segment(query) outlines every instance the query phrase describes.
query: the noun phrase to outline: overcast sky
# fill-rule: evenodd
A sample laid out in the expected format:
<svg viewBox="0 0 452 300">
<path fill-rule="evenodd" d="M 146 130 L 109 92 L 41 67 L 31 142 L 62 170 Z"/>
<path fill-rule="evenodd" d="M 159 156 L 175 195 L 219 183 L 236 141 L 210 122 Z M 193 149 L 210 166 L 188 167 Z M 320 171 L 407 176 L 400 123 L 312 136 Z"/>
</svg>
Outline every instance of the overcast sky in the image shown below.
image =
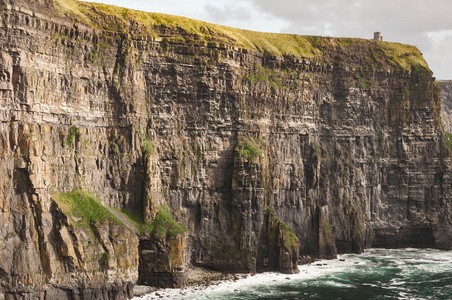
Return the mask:
<svg viewBox="0 0 452 300">
<path fill-rule="evenodd" d="M 399 42 L 415 45 L 422 51 L 434 74 L 439 79 L 452 79 L 452 0 L 273 0 L 218 0 L 214 1 L 200 0 L 91 0 L 91 2 L 98 2 L 136 9 L 151 12 L 157 12 L 183 16 L 218 24 L 258 31 L 341 37 L 373 38 L 373 31 L 381 31 L 385 41 Z"/>
</svg>

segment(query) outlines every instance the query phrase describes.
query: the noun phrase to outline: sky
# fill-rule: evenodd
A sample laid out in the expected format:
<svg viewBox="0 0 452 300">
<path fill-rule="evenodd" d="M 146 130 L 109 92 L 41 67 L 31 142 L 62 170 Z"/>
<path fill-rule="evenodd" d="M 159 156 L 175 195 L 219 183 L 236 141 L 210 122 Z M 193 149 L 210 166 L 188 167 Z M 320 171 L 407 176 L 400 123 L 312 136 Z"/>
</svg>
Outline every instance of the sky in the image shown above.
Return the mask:
<svg viewBox="0 0 452 300">
<path fill-rule="evenodd" d="M 217 24 L 258 31 L 268 32 L 339 37 L 373 38 L 373 33 L 377 31 L 381 32 L 385 41 L 398 42 L 417 46 L 421 51 L 437 79 L 452 79 L 452 0 L 446 0 L 268 0 L 189 0 L 90 0 L 90 2 L 97 2 L 151 12 L 163 13 L 187 17 Z"/>
</svg>

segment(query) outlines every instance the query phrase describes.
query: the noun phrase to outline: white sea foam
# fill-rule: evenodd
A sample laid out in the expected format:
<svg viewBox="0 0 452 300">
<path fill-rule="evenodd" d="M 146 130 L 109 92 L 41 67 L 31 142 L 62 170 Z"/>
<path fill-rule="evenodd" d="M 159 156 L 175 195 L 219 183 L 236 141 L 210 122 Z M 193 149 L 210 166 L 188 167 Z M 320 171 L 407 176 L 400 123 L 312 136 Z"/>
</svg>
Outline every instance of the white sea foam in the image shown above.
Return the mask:
<svg viewBox="0 0 452 300">
<path fill-rule="evenodd" d="M 285 274 L 270 272 L 253 275 L 249 275 L 245 278 L 237 281 L 223 281 L 216 285 L 211 285 L 207 287 L 193 287 L 182 289 L 162 289 L 158 291 L 142 297 L 136 297 L 132 300 L 143 300 L 158 299 L 162 296 L 166 299 L 209 299 L 214 295 L 218 297 L 225 293 L 246 291 L 249 292 L 253 290 L 258 292 L 266 289 L 265 294 L 271 293 L 271 287 L 277 285 L 286 284 L 292 282 L 299 284 L 305 281 L 333 275 L 333 274 L 345 272 L 347 269 L 351 271 L 358 265 L 363 265 L 367 263 L 358 257 L 349 255 L 340 255 L 336 260 L 325 260 L 317 261 L 311 264 L 298 266 L 299 273 L 295 274 Z M 354 287 L 349 284 L 332 281 L 327 281 L 325 284 L 338 287 L 351 288 Z M 340 259 L 346 259 L 342 262 Z"/>
<path fill-rule="evenodd" d="M 342 289 L 356 289 L 354 283 L 348 280 L 347 276 L 364 277 L 370 273 L 384 275 L 387 270 L 393 271 L 396 277 L 383 282 L 377 280 L 370 282 L 361 282 L 361 285 L 376 289 L 380 288 L 395 292 L 398 299 L 420 299 L 412 295 L 405 287 L 409 275 L 415 273 L 420 275 L 415 280 L 423 281 L 422 274 L 429 274 L 451 270 L 452 251 L 447 252 L 429 249 L 422 250 L 414 249 L 393 250 L 381 249 L 371 249 L 360 255 L 350 254 L 340 255 L 334 260 L 322 260 L 306 265 L 299 266 L 299 273 L 290 275 L 277 273 L 264 273 L 246 277 L 237 281 L 225 281 L 205 287 L 193 287 L 182 289 L 163 289 L 143 297 L 132 298 L 136 300 L 165 299 L 220 299 L 224 297 L 231 298 L 231 293 L 249 299 L 256 299 L 262 297 L 268 298 L 277 293 L 280 286 L 291 286 L 298 288 L 302 286 L 318 286 L 319 288 L 328 287 Z M 299 291 L 287 291 L 286 293 L 300 296 Z"/>
</svg>

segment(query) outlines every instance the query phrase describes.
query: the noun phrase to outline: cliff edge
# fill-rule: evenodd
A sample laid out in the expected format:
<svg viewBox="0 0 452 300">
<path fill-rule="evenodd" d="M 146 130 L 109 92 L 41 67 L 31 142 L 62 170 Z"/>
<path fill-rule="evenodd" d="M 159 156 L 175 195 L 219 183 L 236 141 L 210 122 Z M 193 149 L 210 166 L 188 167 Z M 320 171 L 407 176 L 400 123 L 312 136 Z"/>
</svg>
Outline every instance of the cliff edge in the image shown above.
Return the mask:
<svg viewBox="0 0 452 300">
<path fill-rule="evenodd" d="M 0 299 L 127 299 L 136 283 L 155 286 L 184 286 L 187 269 L 192 265 L 228 272 L 297 271 L 297 264 L 308 256 L 330 258 L 344 252 L 360 252 L 369 247 L 432 247 L 452 250 L 451 148 L 440 117 L 440 90 L 420 52 L 413 46 L 371 40 L 274 34 L 246 31 L 163 14 L 145 13 L 106 5 L 65 0 L 0 0 L 0 228 Z"/>
</svg>

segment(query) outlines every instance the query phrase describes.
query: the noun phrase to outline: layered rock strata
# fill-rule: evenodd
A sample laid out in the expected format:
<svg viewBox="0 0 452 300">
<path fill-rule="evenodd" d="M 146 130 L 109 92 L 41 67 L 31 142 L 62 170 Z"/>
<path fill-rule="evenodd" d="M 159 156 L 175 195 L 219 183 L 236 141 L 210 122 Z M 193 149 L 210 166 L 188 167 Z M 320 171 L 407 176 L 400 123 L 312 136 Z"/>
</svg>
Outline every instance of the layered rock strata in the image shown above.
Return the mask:
<svg viewBox="0 0 452 300">
<path fill-rule="evenodd" d="M 444 129 L 448 132 L 452 132 L 452 81 L 443 80 L 439 80 L 438 83 L 440 87 L 441 91 L 440 95 L 441 95 L 442 108 L 441 111 L 441 117 L 444 125 Z"/>
<path fill-rule="evenodd" d="M 421 247 L 452 248 L 450 154 L 441 126 L 439 89 L 420 53 L 415 47 L 376 41 L 258 34 L 258 42 L 269 40 L 287 44 L 288 53 L 272 54 L 273 45 L 250 47 L 204 23 L 196 34 L 181 25 L 174 26 L 161 15 L 147 17 L 158 19 L 160 25 L 144 26 L 133 11 L 65 0 L 51 1 L 11 1 L 1 3 L 0 54 L 0 188 L 0 297 L 60 299 L 123 299 L 129 297 L 134 283 L 162 286 L 182 286 L 186 281 L 185 270 L 193 265 L 229 272 L 294 271 L 301 255 L 330 258 L 341 252 L 359 252 L 368 247 Z M 100 199 L 103 214 L 85 224 L 77 209 L 88 199 Z"/>
</svg>

